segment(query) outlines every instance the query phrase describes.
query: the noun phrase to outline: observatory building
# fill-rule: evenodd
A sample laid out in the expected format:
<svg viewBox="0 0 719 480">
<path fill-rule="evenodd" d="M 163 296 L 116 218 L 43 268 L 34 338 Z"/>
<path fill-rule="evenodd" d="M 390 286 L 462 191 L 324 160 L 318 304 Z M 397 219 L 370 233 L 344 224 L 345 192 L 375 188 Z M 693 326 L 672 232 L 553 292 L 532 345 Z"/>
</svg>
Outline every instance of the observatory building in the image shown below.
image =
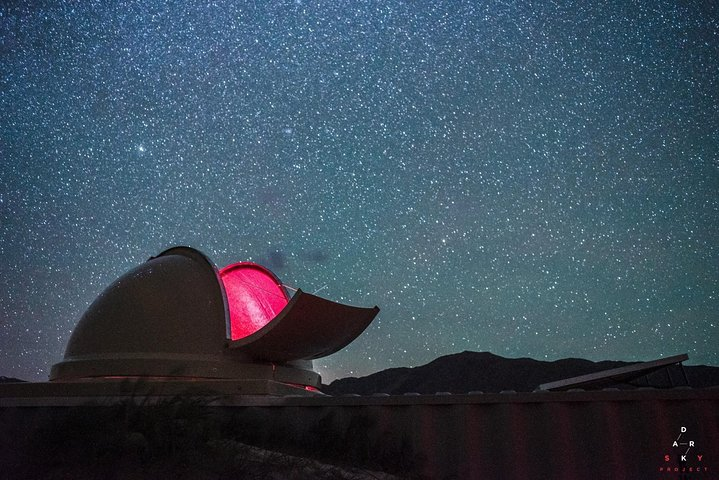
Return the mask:
<svg viewBox="0 0 719 480">
<path fill-rule="evenodd" d="M 297 290 L 292 297 L 274 274 L 256 263 L 240 262 L 218 270 L 204 254 L 186 246 L 164 251 L 120 277 L 102 292 L 81 318 L 69 340 L 63 360 L 52 367 L 48 383 L 13 382 L 0 384 L 0 471 L 24 471 L 25 465 L 17 462 L 14 451 L 28 451 L 30 467 L 45 457 L 45 450 L 36 448 L 36 439 L 47 438 L 50 426 L 60 433 L 54 444 L 64 443 L 68 431 L 89 446 L 96 437 L 62 425 L 86 425 L 94 433 L 96 418 L 117 418 L 116 405 L 159 406 L 166 415 L 174 415 L 172 399 L 200 400 L 201 413 L 212 411 L 222 446 L 244 444 L 269 451 L 289 451 L 308 458 L 337 458 L 339 462 L 420 478 L 557 478 L 685 478 L 715 478 L 719 440 L 719 389 L 680 388 L 623 390 L 605 388 L 608 380 L 625 380 L 687 359 L 685 355 L 542 384 L 536 392 L 411 393 L 332 396 L 319 393 L 320 375 L 313 370 L 312 361 L 342 349 L 364 331 L 377 315 L 378 308 L 361 308 L 340 304 Z M 137 446 L 138 431 L 128 429 L 122 442 L 112 443 L 111 456 L 123 457 L 116 449 Z M 73 465 L 74 460 L 50 456 L 48 461 Z M 274 456 L 262 455 L 256 457 L 275 466 Z M 192 428 L 193 432 L 214 432 L 213 428 Z M 189 445 L 216 445 L 203 440 Z M 58 416 L 71 423 L 55 423 Z"/>
<path fill-rule="evenodd" d="M 321 381 L 320 375 L 313 370 L 312 360 L 329 355 L 345 347 L 364 331 L 378 313 L 379 308 L 359 308 L 338 303 L 297 290 L 291 298 L 285 287 L 271 271 L 253 262 L 234 263 L 220 270 L 202 253 L 190 247 L 174 247 L 163 252 L 123 275 L 103 291 L 82 316 L 69 341 L 63 360 L 51 368 L 49 388 L 64 392 L 74 389 L 112 393 L 111 385 L 142 379 L 142 384 L 181 389 L 182 385 L 227 393 L 252 394 L 317 394 Z"/>
</svg>

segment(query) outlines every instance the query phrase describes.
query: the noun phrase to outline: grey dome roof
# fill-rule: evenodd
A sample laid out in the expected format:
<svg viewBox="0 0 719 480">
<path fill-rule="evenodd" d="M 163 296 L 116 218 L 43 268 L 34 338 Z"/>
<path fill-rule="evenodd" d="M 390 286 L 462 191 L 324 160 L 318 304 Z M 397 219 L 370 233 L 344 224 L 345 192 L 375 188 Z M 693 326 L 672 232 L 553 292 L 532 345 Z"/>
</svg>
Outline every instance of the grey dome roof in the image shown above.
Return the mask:
<svg viewBox="0 0 719 480">
<path fill-rule="evenodd" d="M 107 288 L 89 307 L 74 330 L 66 350 L 66 357 L 74 358 L 89 355 L 124 353 L 140 354 L 148 352 L 182 354 L 212 354 L 220 351 L 225 340 L 227 308 L 215 268 L 204 255 L 193 249 L 178 247 L 166 251 L 126 273 Z"/>
<path fill-rule="evenodd" d="M 311 362 L 287 362 L 285 367 L 254 361 L 249 355 L 226 348 L 229 316 L 225 294 L 216 268 L 203 253 L 188 247 L 176 247 L 168 250 L 126 273 L 106 288 L 81 317 L 68 343 L 63 361 L 51 367 L 51 381 L 67 381 L 101 377 L 181 377 L 234 379 L 261 378 L 307 385 L 319 385 L 319 375 L 312 371 Z"/>
<path fill-rule="evenodd" d="M 319 386 L 320 376 L 312 370 L 312 359 L 328 355 L 346 346 L 372 322 L 380 309 L 354 307 L 333 302 L 298 290 L 292 300 L 263 327 L 244 338 L 231 340 L 231 322 L 252 321 L 240 303 L 241 315 L 231 316 L 224 284 L 217 269 L 203 253 L 188 247 L 175 247 L 165 251 L 125 274 L 106 288 L 81 317 L 68 343 L 63 361 L 51 367 L 51 381 L 71 381 L 95 378 L 138 377 L 169 377 L 231 379 L 261 379 L 302 385 Z M 228 278 L 226 282 L 247 280 Z"/>
</svg>

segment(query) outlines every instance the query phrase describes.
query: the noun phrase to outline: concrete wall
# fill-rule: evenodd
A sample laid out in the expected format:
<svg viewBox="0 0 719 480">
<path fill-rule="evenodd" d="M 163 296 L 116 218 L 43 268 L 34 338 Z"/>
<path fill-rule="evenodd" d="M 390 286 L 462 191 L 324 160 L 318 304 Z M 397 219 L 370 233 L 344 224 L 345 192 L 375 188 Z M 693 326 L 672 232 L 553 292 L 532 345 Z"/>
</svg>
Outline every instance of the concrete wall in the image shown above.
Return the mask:
<svg viewBox="0 0 719 480">
<path fill-rule="evenodd" d="M 231 396 L 213 399 L 211 406 L 201 406 L 220 419 L 222 435 L 250 445 L 388 472 L 410 478 L 456 479 L 502 478 L 578 479 L 582 478 L 631 479 L 698 479 L 719 478 L 719 390 L 654 390 L 551 393 L 348 397 L 322 397 L 316 398 Z M 38 401 L 35 406 L 1 408 L 0 419 L 4 433 L 22 437 L 23 433 L 70 409 L 84 409 L 89 412 L 107 407 L 53 407 Z"/>
</svg>

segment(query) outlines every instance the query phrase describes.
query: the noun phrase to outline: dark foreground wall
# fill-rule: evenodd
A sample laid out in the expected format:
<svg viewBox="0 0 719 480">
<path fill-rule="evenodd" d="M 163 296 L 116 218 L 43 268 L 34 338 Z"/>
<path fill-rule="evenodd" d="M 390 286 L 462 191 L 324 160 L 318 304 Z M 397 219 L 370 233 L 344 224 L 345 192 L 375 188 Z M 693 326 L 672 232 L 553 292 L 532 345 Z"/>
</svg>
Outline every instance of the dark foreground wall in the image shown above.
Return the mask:
<svg viewBox="0 0 719 480">
<path fill-rule="evenodd" d="M 285 441 L 308 445 L 320 450 L 351 451 L 358 461 L 384 457 L 385 465 L 430 478 L 538 478 L 567 479 L 590 478 L 719 478 L 719 392 L 688 390 L 662 391 L 647 390 L 631 392 L 585 392 L 521 394 L 336 398 L 313 407 L 310 400 L 298 400 L 299 406 L 246 408 L 243 415 L 249 430 L 261 432 L 259 440 L 270 444 L 282 440 L 275 432 L 281 432 Z"/>
<path fill-rule="evenodd" d="M 179 422 L 185 430 L 167 430 L 165 441 L 177 442 L 177 437 L 187 434 L 187 425 L 195 421 L 206 422 L 197 428 L 203 434 L 193 451 L 212 444 L 211 437 L 322 460 L 329 463 L 352 465 L 409 478 L 506 479 L 578 479 L 582 478 L 631 479 L 719 479 L 719 390 L 656 390 L 549 393 L 305 398 L 283 397 L 232 397 L 216 399 L 212 406 L 194 404 L 195 413 Z M 75 412 L 73 427 L 77 431 L 77 419 L 98 419 L 115 429 L 126 428 L 125 435 L 139 436 L 145 463 L 154 461 L 153 445 L 164 440 L 155 438 L 146 423 L 166 421 L 150 417 L 133 424 L 143 408 L 178 409 L 178 400 L 108 414 L 114 407 L 47 407 L 38 399 L 33 406 L 0 408 L 4 448 L 33 448 L 22 443 L 35 441 L 47 422 Z M 123 445 L 116 448 L 117 455 L 124 455 Z M 121 418 L 116 426 L 109 418 Z"/>
</svg>

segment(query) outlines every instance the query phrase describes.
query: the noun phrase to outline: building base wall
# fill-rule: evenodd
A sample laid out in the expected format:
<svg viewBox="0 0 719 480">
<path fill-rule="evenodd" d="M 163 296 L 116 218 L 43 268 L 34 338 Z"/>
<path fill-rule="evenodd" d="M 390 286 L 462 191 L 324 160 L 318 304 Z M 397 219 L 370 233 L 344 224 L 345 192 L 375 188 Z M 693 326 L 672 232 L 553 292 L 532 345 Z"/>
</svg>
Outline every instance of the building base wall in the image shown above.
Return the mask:
<svg viewBox="0 0 719 480">
<path fill-rule="evenodd" d="M 458 479 L 529 479 L 534 478 L 575 479 L 579 478 L 706 479 L 719 477 L 719 390 L 662 390 L 503 394 L 336 397 L 229 396 L 219 397 L 154 397 L 125 411 L 135 415 L 144 408 L 177 408 L 177 403 L 190 402 L 197 410 L 202 431 L 215 431 L 215 440 L 255 446 L 263 449 L 390 473 L 405 478 Z M 29 448 L 48 423 L 68 416 L 75 418 L 105 417 L 113 406 L 58 406 L 58 402 L 32 406 L 11 406 L 6 398 L 0 413 L 2 449 Z"/>
</svg>

